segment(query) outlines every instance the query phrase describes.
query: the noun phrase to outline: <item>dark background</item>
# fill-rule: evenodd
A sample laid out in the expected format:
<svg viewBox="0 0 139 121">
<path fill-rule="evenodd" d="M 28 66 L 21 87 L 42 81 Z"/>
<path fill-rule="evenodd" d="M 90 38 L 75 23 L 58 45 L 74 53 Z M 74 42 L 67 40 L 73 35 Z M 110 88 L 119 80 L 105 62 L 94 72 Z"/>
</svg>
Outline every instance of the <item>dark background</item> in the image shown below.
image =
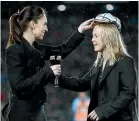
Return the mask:
<svg viewBox="0 0 139 121">
<path fill-rule="evenodd" d="M 126 45 L 129 53 L 135 59 L 136 67 L 138 63 L 138 2 L 122 1 L 102 2 L 96 1 L 60 1 L 56 2 L 52 1 L 45 1 L 41 2 L 33 1 L 29 2 L 25 1 L 16 1 L 12 2 L 4 1 L 1 4 L 1 98 L 2 106 L 8 100 L 9 90 L 8 82 L 6 74 L 5 61 L 5 48 L 8 40 L 9 32 L 9 26 L 8 22 L 11 15 L 24 7 L 28 5 L 37 5 L 45 8 L 48 13 L 48 27 L 49 31 L 46 34 L 42 43 L 50 45 L 58 45 L 66 41 L 67 39 L 78 26 L 83 22 L 88 19 L 92 18 L 101 13 L 109 12 L 116 16 L 123 22 L 124 26 L 122 32 L 124 39 Z M 68 76 L 81 77 L 88 71 L 92 64 L 96 56 L 93 50 L 93 47 L 91 41 L 91 31 L 86 31 L 86 38 L 66 59 L 62 61 L 62 73 Z M 77 93 L 59 88 L 54 88 L 52 84 L 48 84 L 47 88 L 48 94 L 48 102 L 46 105 L 46 114 L 48 118 L 48 121 L 70 121 L 72 116 L 71 105 L 72 101 L 77 95 Z M 64 11 L 58 11 L 57 6 L 62 4 L 65 5 L 67 9 Z M 111 4 L 114 6 L 114 10 L 110 11 L 107 10 L 106 7 L 107 4 Z"/>
</svg>

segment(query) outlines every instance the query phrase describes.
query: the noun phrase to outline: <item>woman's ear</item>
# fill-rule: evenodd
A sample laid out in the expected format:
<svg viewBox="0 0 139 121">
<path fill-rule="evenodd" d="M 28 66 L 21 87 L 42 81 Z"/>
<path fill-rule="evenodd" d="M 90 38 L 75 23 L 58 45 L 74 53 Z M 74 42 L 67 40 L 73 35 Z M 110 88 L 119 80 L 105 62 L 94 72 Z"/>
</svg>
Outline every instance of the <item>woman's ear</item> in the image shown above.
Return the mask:
<svg viewBox="0 0 139 121">
<path fill-rule="evenodd" d="M 32 19 L 29 23 L 29 25 L 32 30 L 35 29 L 35 23 Z"/>
</svg>

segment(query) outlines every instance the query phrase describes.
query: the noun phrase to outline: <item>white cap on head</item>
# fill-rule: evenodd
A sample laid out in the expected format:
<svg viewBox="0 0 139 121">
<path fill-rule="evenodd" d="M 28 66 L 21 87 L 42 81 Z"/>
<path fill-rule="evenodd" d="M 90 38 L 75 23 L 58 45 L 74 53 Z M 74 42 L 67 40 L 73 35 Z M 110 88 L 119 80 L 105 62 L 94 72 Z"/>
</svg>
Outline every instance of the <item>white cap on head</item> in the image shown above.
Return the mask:
<svg viewBox="0 0 139 121">
<path fill-rule="evenodd" d="M 120 32 L 121 30 L 121 23 L 120 19 L 119 19 L 111 14 L 112 13 L 102 13 L 104 14 L 100 14 L 95 17 L 94 21 L 107 23 L 111 23 L 115 25 L 118 29 Z"/>
</svg>

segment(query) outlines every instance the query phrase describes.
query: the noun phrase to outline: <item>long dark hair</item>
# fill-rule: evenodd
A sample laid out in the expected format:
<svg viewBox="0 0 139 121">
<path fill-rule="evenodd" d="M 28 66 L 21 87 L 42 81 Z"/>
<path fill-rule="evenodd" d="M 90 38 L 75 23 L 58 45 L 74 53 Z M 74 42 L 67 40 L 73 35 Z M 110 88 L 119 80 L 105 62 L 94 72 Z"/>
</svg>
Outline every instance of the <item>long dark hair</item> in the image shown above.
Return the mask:
<svg viewBox="0 0 139 121">
<path fill-rule="evenodd" d="M 23 33 L 26 29 L 29 21 L 33 20 L 33 21 L 37 23 L 37 20 L 41 18 L 45 13 L 45 11 L 42 7 L 36 6 L 27 6 L 26 8 L 25 6 L 21 12 L 17 11 L 19 12 L 13 14 L 10 18 L 9 20 L 10 32 L 9 39 L 7 45 L 8 48 L 11 44 L 18 42 L 20 42 L 21 44 L 22 40 L 21 38 Z"/>
</svg>

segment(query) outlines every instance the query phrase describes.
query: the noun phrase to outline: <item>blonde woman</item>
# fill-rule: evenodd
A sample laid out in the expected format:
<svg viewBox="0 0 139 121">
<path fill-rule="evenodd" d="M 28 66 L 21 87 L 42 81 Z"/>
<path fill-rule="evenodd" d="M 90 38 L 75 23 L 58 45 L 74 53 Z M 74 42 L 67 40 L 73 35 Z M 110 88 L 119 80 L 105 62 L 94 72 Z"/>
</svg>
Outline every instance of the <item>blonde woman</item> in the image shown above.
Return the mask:
<svg viewBox="0 0 139 121">
<path fill-rule="evenodd" d="M 100 14 L 94 19 L 95 23 L 93 27 L 92 38 L 92 42 L 94 46 L 94 51 L 98 53 L 96 60 L 91 70 L 81 79 L 74 78 L 70 77 L 67 77 L 61 74 L 59 80 L 60 86 L 66 89 L 72 90 L 75 91 L 85 91 L 90 90 L 90 94 L 91 99 L 90 104 L 88 110 L 88 114 L 87 121 L 133 121 L 132 112 L 130 108 L 129 107 L 135 98 L 135 88 L 136 76 L 133 59 L 128 54 L 126 49 L 122 38 L 120 34 L 121 26 L 120 20 L 116 17 L 110 14 L 111 13 L 106 13 L 104 14 Z M 61 71 L 60 67 L 54 70 L 55 71 Z"/>
</svg>

